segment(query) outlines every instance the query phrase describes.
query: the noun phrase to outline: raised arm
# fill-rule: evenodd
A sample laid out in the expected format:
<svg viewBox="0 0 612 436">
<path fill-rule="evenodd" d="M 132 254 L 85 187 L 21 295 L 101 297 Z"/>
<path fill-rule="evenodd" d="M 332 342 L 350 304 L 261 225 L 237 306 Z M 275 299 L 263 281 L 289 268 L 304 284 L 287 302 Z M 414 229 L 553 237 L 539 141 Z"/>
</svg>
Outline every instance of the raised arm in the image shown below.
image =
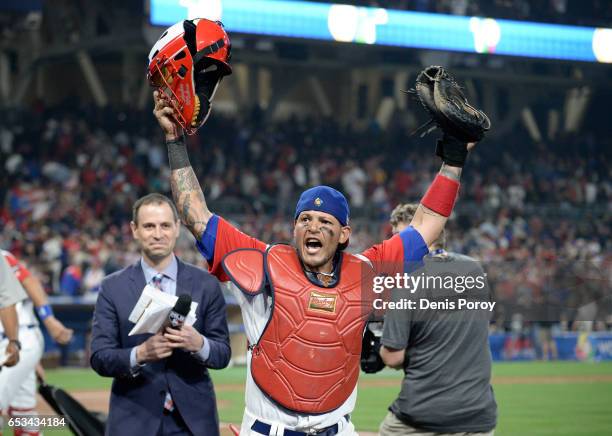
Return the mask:
<svg viewBox="0 0 612 436">
<path fill-rule="evenodd" d="M 492 126 L 486 114 L 470 105 L 461 88 L 450 74 L 443 67 L 431 66 L 421 72 L 417 77 L 414 92 L 431 117 L 431 121 L 423 126 L 434 124 L 442 130 L 443 136 L 437 142 L 436 153 L 444 162 L 439 173 L 423 198 L 411 224 L 421 235 L 428 245 L 436 240 L 452 211 L 459 187 L 460 172 L 466 160 L 468 152 L 484 135 Z"/>
<path fill-rule="evenodd" d="M 453 207 L 459 186 L 460 177 L 462 172 L 462 167 L 451 165 L 445 162 L 442 165 L 436 178 L 423 198 L 410 224 L 420 233 L 428 246 L 436 240 L 440 234 L 446 223 Z M 466 147 L 467 152 L 475 146 L 475 143 L 469 143 Z"/>
<path fill-rule="evenodd" d="M 171 187 L 174 201 L 176 205 L 181 219 L 185 226 L 189 229 L 196 239 L 200 240 L 209 220 L 213 215 L 208 208 L 202 189 L 190 163 L 187 152 L 183 130 L 173 117 L 174 110 L 162 93 L 155 91 L 154 96 L 155 107 L 153 112 L 165 134 L 166 144 L 168 148 L 169 162 L 171 173 Z"/>
</svg>

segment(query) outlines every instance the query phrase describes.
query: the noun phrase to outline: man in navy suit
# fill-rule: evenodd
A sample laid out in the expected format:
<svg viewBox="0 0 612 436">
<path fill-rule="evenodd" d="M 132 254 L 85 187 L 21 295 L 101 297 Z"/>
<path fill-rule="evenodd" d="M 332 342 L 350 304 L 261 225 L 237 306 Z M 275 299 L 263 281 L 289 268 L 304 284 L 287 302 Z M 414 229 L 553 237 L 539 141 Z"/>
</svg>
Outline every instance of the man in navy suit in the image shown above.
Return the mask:
<svg viewBox="0 0 612 436">
<path fill-rule="evenodd" d="M 213 436 L 219 434 L 219 424 L 213 387 L 207 368 L 219 369 L 227 366 L 231 354 L 224 299 L 218 281 L 204 270 L 181 261 L 172 253 L 181 228 L 175 205 L 166 197 L 159 194 L 149 194 L 134 203 L 131 227 L 133 236 L 139 245 L 142 257 L 137 263 L 105 278 L 96 305 L 93 324 L 91 350 L 91 366 L 99 375 L 114 378 L 112 388 L 106 434 L 114 436 L 129 435 L 200 435 Z M 180 329 L 167 328 L 161 333 L 127 336 L 134 325 L 128 318 L 144 287 L 149 283 L 172 295 L 188 294 L 198 304 L 194 326 L 183 325 Z"/>
</svg>

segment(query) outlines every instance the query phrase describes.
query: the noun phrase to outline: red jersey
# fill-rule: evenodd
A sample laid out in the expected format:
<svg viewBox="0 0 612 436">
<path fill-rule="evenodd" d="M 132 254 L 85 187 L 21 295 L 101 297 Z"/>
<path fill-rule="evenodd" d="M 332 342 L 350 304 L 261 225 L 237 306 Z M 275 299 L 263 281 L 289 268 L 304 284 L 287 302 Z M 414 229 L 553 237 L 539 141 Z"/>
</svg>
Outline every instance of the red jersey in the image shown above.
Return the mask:
<svg viewBox="0 0 612 436">
<path fill-rule="evenodd" d="M 253 248 L 265 251 L 267 244 L 242 232 L 221 217 L 214 215 L 209 221 L 201 240 L 196 242 L 198 249 L 208 262 L 210 272 L 223 282 L 230 281 L 221 265 L 221 261 L 227 253 L 240 248 Z M 365 250 L 361 254 L 369 260 L 378 274 L 383 273 L 395 274 L 401 266 L 413 262 L 419 262 L 428 252 L 427 245 L 418 231 L 412 227 L 408 228 L 386 240 Z"/>
</svg>

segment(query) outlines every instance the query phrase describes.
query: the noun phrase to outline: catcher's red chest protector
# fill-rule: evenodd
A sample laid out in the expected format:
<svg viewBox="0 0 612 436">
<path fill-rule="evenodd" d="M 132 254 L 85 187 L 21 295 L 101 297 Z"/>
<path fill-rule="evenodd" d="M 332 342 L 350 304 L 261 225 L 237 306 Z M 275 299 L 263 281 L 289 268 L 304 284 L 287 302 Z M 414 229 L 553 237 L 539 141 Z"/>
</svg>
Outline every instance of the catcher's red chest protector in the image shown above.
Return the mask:
<svg viewBox="0 0 612 436">
<path fill-rule="evenodd" d="M 371 307 L 362 297 L 362 278 L 366 284 L 368 267 L 356 256 L 343 253 L 338 284 L 334 287 L 326 288 L 315 285 L 305 275 L 295 249 L 286 245 L 274 245 L 265 253 L 252 249 L 234 251 L 224 258 L 223 267 L 233 281 L 243 292 L 253 294 L 261 292 L 265 283 L 264 273 L 272 290 L 273 300 L 272 314 L 260 339 L 252 349 L 251 373 L 258 386 L 277 403 L 290 410 L 302 413 L 315 414 L 330 412 L 343 404 L 354 390 L 358 379 L 362 337 L 366 319 Z"/>
</svg>

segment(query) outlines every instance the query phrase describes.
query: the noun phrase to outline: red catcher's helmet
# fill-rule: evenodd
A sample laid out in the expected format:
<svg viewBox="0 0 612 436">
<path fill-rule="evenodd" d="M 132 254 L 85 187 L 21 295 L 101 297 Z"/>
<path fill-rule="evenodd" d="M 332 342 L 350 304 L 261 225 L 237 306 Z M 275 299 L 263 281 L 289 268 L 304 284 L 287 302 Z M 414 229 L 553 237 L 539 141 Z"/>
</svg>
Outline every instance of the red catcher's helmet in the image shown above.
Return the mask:
<svg viewBox="0 0 612 436">
<path fill-rule="evenodd" d="M 174 108 L 176 121 L 181 125 L 187 134 L 194 134 L 203 124 L 209 116 L 215 92 L 221 79 L 232 72 L 229 62 L 231 55 L 231 44 L 221 22 L 204 19 L 193 19 L 180 22 L 170 27 L 162 34 L 149 53 L 148 78 L 151 85 L 166 94 Z"/>
</svg>

